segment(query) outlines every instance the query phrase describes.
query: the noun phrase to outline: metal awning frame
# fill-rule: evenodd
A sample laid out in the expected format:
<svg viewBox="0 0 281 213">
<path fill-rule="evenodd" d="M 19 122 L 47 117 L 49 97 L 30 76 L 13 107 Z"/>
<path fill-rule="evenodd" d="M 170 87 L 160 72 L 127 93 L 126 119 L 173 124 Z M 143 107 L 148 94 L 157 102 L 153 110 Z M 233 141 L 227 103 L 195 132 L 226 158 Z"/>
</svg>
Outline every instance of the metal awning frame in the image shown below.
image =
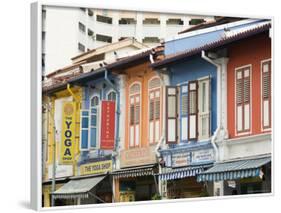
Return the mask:
<svg viewBox="0 0 281 213">
<path fill-rule="evenodd" d="M 85 192 L 73 193 L 51 193 L 51 196 L 53 196 L 55 200 L 56 199 L 85 199 L 89 198 L 89 194 L 90 195 L 94 197 L 98 200 L 104 203 L 106 203 L 105 201 L 90 191 L 95 187 L 109 175 L 104 175 L 104 179 L 103 179 L 89 190 Z M 87 179 L 90 177 L 82 177 L 78 179 L 83 179 L 87 178 Z M 76 179 L 71 179 L 74 180 L 78 180 Z M 95 178 L 95 175 L 94 177 L 91 178 Z"/>
</svg>

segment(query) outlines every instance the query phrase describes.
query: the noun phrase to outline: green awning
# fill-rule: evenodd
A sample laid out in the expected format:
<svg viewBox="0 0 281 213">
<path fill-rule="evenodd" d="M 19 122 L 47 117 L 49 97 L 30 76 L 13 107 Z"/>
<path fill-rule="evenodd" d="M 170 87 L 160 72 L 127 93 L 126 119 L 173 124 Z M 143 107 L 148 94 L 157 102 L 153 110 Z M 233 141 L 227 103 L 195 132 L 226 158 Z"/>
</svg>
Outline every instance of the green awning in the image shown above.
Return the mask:
<svg viewBox="0 0 281 213">
<path fill-rule="evenodd" d="M 105 176 L 98 176 L 96 177 L 79 179 L 75 179 L 71 180 L 65 184 L 63 186 L 53 193 L 54 198 L 66 199 L 81 198 L 88 198 L 89 192 L 92 188 L 93 188 L 105 178 Z"/>
<path fill-rule="evenodd" d="M 228 180 L 232 180 L 251 177 L 256 177 L 260 175 L 260 170 L 262 166 L 270 162 L 271 162 L 271 157 L 264 157 L 262 158 L 251 159 L 245 160 L 241 160 L 225 162 L 215 164 L 213 167 L 199 174 L 198 173 L 197 180 L 198 182 L 207 181 L 215 181 Z"/>
</svg>

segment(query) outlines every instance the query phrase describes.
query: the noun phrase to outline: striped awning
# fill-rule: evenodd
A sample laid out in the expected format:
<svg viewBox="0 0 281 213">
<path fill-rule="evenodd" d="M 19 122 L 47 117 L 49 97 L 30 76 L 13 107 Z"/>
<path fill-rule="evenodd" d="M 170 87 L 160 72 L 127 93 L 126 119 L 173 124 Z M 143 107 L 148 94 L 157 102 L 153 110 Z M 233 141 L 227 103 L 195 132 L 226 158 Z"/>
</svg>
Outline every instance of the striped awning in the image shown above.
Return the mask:
<svg viewBox="0 0 281 213">
<path fill-rule="evenodd" d="M 170 180 L 179 179 L 183 178 L 196 176 L 198 174 L 204 171 L 205 168 L 208 168 L 212 166 L 209 163 L 208 165 L 196 166 L 191 166 L 179 168 L 168 168 L 164 169 L 167 171 L 164 171 L 160 174 L 159 175 L 160 180 Z"/>
<path fill-rule="evenodd" d="M 61 199 L 65 199 L 84 198 L 88 198 L 89 194 L 89 191 L 93 188 L 105 178 L 105 176 L 98 176 L 96 177 L 79 179 L 75 179 L 71 180 L 65 184 L 60 188 L 53 193 L 52 194 L 56 200 L 58 198 Z"/>
<path fill-rule="evenodd" d="M 146 166 L 137 168 L 125 169 L 116 170 L 111 173 L 116 178 L 123 178 L 134 177 L 143 176 L 154 175 L 154 165 L 152 166 Z"/>
<path fill-rule="evenodd" d="M 271 162 L 271 157 L 262 157 L 264 158 L 250 159 L 246 160 L 232 161 L 228 162 L 218 163 L 211 168 L 206 171 L 199 174 L 198 173 L 197 180 L 198 182 L 205 181 L 215 181 L 228 180 L 232 180 L 251 177 L 256 177 L 260 175 L 260 171 L 261 167 L 262 166 L 270 162 Z"/>
</svg>

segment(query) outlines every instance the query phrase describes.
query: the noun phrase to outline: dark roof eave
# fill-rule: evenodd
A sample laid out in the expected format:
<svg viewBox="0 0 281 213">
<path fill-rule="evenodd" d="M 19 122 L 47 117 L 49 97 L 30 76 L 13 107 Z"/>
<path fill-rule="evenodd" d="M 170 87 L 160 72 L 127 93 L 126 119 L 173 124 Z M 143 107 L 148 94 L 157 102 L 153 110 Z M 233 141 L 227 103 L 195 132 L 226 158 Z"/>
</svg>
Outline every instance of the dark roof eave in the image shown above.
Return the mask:
<svg viewBox="0 0 281 213">
<path fill-rule="evenodd" d="M 107 69 L 111 69 L 111 70 L 115 69 L 119 69 L 128 67 L 132 65 L 132 63 L 137 62 L 142 62 L 142 60 L 146 60 L 146 58 L 148 58 L 151 53 L 151 50 L 145 52 L 135 55 L 136 56 L 131 56 L 127 58 L 123 59 L 120 60 L 110 64 L 106 66 Z"/>
</svg>

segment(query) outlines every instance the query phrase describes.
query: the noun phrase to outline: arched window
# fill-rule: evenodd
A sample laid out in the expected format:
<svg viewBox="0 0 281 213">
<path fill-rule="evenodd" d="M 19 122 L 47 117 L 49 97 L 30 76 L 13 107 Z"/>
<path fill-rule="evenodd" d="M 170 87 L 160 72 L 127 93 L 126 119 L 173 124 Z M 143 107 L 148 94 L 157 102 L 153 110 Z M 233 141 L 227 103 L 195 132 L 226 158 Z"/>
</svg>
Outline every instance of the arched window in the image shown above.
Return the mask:
<svg viewBox="0 0 281 213">
<path fill-rule="evenodd" d="M 98 96 L 94 96 L 91 98 L 90 107 L 90 148 L 96 148 L 98 143 L 98 123 L 99 105 L 99 98 Z"/>
<path fill-rule="evenodd" d="M 140 95 L 141 87 L 140 83 L 134 83 L 130 86 L 129 93 L 129 130 L 130 128 L 129 137 L 129 143 L 130 147 L 138 146 L 139 145 L 140 137 Z"/>
<path fill-rule="evenodd" d="M 161 114 L 160 106 L 161 108 L 160 101 L 160 97 L 161 89 L 160 81 L 159 77 L 154 77 L 150 80 L 149 81 L 148 85 L 149 91 L 148 90 L 149 96 L 148 95 L 149 110 L 149 143 L 151 144 L 156 143 L 159 141 L 160 137 L 160 112 Z"/>
<path fill-rule="evenodd" d="M 107 100 L 114 101 L 116 101 L 116 92 L 112 91 L 108 93 L 107 96 Z"/>
</svg>

